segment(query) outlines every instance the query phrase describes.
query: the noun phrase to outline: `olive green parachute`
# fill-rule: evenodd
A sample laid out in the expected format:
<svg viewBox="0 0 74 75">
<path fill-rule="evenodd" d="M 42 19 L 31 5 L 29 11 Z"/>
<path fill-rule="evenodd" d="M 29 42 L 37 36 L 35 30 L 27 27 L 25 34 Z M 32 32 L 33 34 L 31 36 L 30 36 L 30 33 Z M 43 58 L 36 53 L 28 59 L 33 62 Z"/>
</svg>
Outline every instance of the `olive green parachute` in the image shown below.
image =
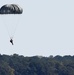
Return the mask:
<svg viewBox="0 0 74 75">
<path fill-rule="evenodd" d="M 0 14 L 22 14 L 23 10 L 21 7 L 16 4 L 5 4 L 7 5 L 3 5 L 0 9 Z"/>
<path fill-rule="evenodd" d="M 10 38 L 10 39 L 14 37 L 16 30 L 21 21 L 21 19 L 20 21 L 23 11 L 23 10 L 19 5 L 15 4 L 4 4 L 6 5 L 2 5 L 0 8 L 0 17 L 1 21 L 0 22 L 3 22 L 0 24 L 4 25 L 7 31 Z"/>
</svg>

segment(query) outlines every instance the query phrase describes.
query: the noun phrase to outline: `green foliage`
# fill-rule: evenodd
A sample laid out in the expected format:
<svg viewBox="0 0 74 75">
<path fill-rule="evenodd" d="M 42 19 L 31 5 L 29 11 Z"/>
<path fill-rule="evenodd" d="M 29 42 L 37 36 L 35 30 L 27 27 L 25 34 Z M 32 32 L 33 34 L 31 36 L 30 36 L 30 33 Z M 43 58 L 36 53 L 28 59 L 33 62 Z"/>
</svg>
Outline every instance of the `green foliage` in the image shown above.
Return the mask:
<svg viewBox="0 0 74 75">
<path fill-rule="evenodd" d="M 62 57 L 58 55 L 59 56 L 52 57 L 54 56 L 47 57 L 37 56 L 29 57 L 19 56 L 18 54 L 10 55 L 12 56 L 5 55 L 1 55 L 0 53 L 0 75 L 74 75 L 74 56 L 66 56 Z"/>
</svg>

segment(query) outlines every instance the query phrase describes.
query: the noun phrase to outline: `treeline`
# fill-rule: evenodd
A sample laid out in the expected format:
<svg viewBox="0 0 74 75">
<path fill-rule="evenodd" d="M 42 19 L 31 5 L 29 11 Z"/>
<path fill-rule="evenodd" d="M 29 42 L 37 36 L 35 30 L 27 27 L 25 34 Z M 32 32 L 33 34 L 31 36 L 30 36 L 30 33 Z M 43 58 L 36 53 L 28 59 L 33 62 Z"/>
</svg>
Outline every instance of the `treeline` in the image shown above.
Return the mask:
<svg viewBox="0 0 74 75">
<path fill-rule="evenodd" d="M 74 56 L 62 56 L 64 57 L 60 56 L 58 56 L 52 57 L 54 56 L 44 57 L 40 56 L 26 57 L 16 54 L 11 55 L 10 56 L 8 55 L 0 55 L 0 75 L 74 75 Z"/>
</svg>

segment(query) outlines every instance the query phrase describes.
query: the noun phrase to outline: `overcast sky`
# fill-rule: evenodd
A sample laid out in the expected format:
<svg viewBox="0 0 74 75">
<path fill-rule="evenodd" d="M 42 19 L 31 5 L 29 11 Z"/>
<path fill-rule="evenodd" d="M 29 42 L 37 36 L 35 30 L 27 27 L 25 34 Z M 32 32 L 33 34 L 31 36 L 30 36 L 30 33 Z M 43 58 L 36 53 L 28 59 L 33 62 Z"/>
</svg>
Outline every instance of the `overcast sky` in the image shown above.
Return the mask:
<svg viewBox="0 0 74 75">
<path fill-rule="evenodd" d="M 10 55 L 16 53 L 20 55 L 29 56 L 39 55 L 43 56 L 47 56 L 54 55 L 52 56 L 59 55 L 73 55 L 74 53 L 74 0 L 1 0 L 0 3 L 0 7 L 5 4 L 17 4 L 23 8 L 23 13 L 20 17 L 19 15 L 16 22 L 14 15 L 13 17 L 12 15 L 12 20 L 10 19 L 9 14 L 7 18 L 8 19 L 4 18 L 4 16 L 0 15 L 0 53 L 2 54 L 6 54 Z M 12 28 L 11 27 L 15 25 L 18 25 L 13 40 L 14 38 L 14 46 L 11 45 L 10 40 L 7 29 L 6 28 L 6 23 L 7 21 L 7 25 L 12 25 L 7 27 L 10 27 L 9 32 L 11 32 L 11 28 L 14 32 L 14 29 Z"/>
</svg>

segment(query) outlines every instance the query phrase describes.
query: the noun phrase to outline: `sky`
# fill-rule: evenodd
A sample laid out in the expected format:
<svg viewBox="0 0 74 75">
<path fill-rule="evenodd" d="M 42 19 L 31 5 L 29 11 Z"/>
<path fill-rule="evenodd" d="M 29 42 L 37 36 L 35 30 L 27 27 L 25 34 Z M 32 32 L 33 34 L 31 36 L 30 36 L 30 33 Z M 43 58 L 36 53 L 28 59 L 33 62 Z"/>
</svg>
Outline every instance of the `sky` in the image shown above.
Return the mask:
<svg viewBox="0 0 74 75">
<path fill-rule="evenodd" d="M 21 7 L 23 8 L 23 14 L 15 18 L 15 16 L 12 16 L 12 19 L 10 19 L 10 15 L 7 16 L 7 18 L 3 16 L 0 15 L 0 53 L 3 54 L 11 55 L 15 53 L 20 55 L 29 56 L 33 56 L 37 55 L 42 56 L 47 56 L 54 55 L 52 56 L 61 55 L 61 56 L 68 55 L 73 55 L 74 53 L 74 0 L 1 0 L 0 3 L 0 7 L 5 4 L 17 4 Z M 14 36 L 13 41 L 14 39 L 14 45 L 12 46 L 10 42 L 9 43 L 10 39 L 9 34 L 12 35 L 11 30 L 14 32 L 15 29 L 14 28 L 16 28 L 17 25 L 17 28 L 15 33 Z M 6 27 L 9 27 L 9 31 L 8 32 Z M 16 27 L 12 28 L 14 26 Z M 5 26 L 8 25 L 10 26 Z"/>
</svg>

